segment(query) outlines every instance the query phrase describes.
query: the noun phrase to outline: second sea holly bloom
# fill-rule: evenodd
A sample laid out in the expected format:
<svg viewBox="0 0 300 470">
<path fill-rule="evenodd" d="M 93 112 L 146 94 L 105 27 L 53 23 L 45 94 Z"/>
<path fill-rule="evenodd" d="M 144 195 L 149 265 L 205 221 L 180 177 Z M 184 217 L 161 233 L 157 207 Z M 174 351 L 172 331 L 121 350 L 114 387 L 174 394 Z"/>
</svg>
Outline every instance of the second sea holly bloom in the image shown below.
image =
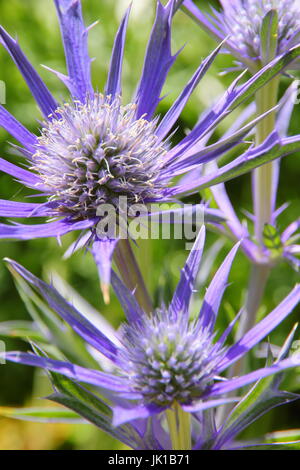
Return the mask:
<svg viewBox="0 0 300 470">
<path fill-rule="evenodd" d="M 70 101 L 59 104 L 29 62 L 16 41 L 1 27 L 0 32 L 1 41 L 19 68 L 40 108 L 44 118 L 38 135 L 32 134 L 4 108 L 0 106 L 0 123 L 21 145 L 17 148 L 25 158 L 27 170 L 3 159 L 0 160 L 0 169 L 13 176 L 37 195 L 45 196 L 45 203 L 34 203 L 0 200 L 0 217 L 26 218 L 44 217 L 53 221 L 42 224 L 0 224 L 0 238 L 31 239 L 41 237 L 59 237 L 70 231 L 80 230 L 83 236 L 78 244 L 90 243 L 103 282 L 109 284 L 111 259 L 118 239 L 97 236 L 97 225 L 101 218 L 98 211 L 102 206 L 111 205 L 118 211 L 118 198 L 124 196 L 129 204 L 171 201 L 197 188 L 197 181 L 187 185 L 172 185 L 173 178 L 216 158 L 240 142 L 261 117 L 212 145 L 205 145 L 206 138 L 221 120 L 281 70 L 294 58 L 289 53 L 241 86 L 236 80 L 215 106 L 203 116 L 188 135 L 175 146 L 171 146 L 170 136 L 185 104 L 218 53 L 218 49 L 202 62 L 189 82 L 164 117 L 160 119 L 155 114 L 168 73 L 176 58 L 171 52 L 171 24 L 176 4 L 171 0 L 164 6 L 158 1 L 155 20 L 149 40 L 142 72 L 135 94 L 129 104 L 123 103 L 121 80 L 126 31 L 129 15 L 127 10 L 115 38 L 106 85 L 102 93 L 96 93 L 92 85 L 87 42 L 88 30 L 84 25 L 80 0 L 55 0 L 66 55 L 67 75 L 54 71 L 70 91 Z M 283 140 L 275 133 L 255 150 L 251 149 L 208 178 L 206 185 L 232 178 L 256 166 L 291 152 L 299 146 L 299 139 Z M 207 210 L 207 218 L 219 215 Z"/>
<path fill-rule="evenodd" d="M 226 44 L 229 51 L 243 64 L 251 69 L 256 70 L 268 61 L 286 52 L 299 43 L 300 35 L 300 0 L 221 0 L 222 11 L 212 9 L 211 14 L 200 11 L 192 0 L 184 0 L 182 3 L 187 12 L 192 15 L 207 32 L 216 39 L 221 41 L 227 38 Z M 268 51 L 264 46 L 264 40 L 268 34 Z M 291 68 L 299 68 L 296 61 Z"/>
<path fill-rule="evenodd" d="M 273 407 L 298 399 L 297 395 L 284 393 L 278 389 L 283 371 L 300 365 L 300 356 L 296 354 L 288 357 L 294 330 L 274 363 L 268 362 L 267 366 L 241 376 L 226 378 L 223 372 L 242 358 L 289 315 L 300 301 L 300 285 L 296 286 L 275 309 L 231 346 L 227 340 L 240 317 L 239 313 L 220 336 L 216 334 L 216 321 L 238 245 L 233 248 L 217 271 L 206 291 L 199 314 L 191 318 L 190 306 L 205 240 L 205 229 L 203 226 L 181 273 L 180 279 L 170 304 L 155 310 L 149 315 L 142 311 L 130 292 L 113 272 L 112 284 L 126 314 L 127 322 L 117 331 L 108 336 L 71 305 L 52 287 L 37 278 L 14 261 L 8 260 L 11 270 L 18 281 L 24 283 L 27 292 L 37 291 L 54 312 L 63 320 L 86 342 L 84 348 L 91 352 L 90 346 L 100 352 L 98 368 L 96 360 L 93 368 L 81 366 L 71 358 L 75 356 L 63 345 L 65 352 L 49 350 L 52 357 L 48 357 L 40 348 L 47 350 L 47 343 L 53 334 L 55 343 L 56 334 L 51 331 L 45 344 L 34 344 L 34 353 L 8 352 L 2 356 L 9 361 L 40 367 L 49 371 L 52 378 L 55 392 L 49 398 L 65 405 L 127 444 L 134 448 L 177 449 L 216 449 L 234 447 L 233 439 L 251 422 Z M 208 426 L 208 419 L 214 424 L 214 415 L 206 414 L 215 407 L 237 401 L 236 396 L 228 398 L 228 394 L 259 380 L 259 395 L 254 385 L 248 396 L 238 404 L 236 409 L 221 426 Z M 97 395 L 84 388 L 83 383 L 92 385 Z M 81 354 L 77 360 L 82 363 L 86 357 Z"/>
</svg>

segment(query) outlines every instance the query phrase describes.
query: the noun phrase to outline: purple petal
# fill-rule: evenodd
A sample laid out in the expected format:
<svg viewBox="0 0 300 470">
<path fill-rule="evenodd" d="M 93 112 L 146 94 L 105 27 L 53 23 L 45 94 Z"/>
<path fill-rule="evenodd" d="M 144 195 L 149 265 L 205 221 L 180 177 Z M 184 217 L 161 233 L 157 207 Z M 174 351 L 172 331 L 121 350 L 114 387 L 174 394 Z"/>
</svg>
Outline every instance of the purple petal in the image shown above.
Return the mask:
<svg viewBox="0 0 300 470">
<path fill-rule="evenodd" d="M 253 83 L 250 79 L 244 86 L 236 87 L 241 79 L 240 75 L 230 86 L 225 93 L 209 111 L 203 114 L 191 132 L 173 149 L 172 153 L 175 158 L 183 152 L 186 152 L 197 146 L 202 139 L 215 128 L 218 123 L 228 115 L 230 107 L 234 108 L 234 103 L 247 87 Z"/>
<path fill-rule="evenodd" d="M 10 114 L 4 107 L 0 105 L 0 126 L 2 127 L 17 140 L 28 150 L 33 154 L 36 150 L 35 146 L 37 142 L 36 136 L 31 133 Z"/>
<path fill-rule="evenodd" d="M 41 179 L 37 175 L 15 165 L 1 158 L 0 159 L 0 171 L 2 171 L 15 177 L 20 181 L 26 185 L 32 188 L 39 189 L 43 188 L 42 187 Z"/>
<path fill-rule="evenodd" d="M 177 56 L 172 56 L 171 51 L 171 24 L 174 4 L 174 0 L 172 0 L 165 6 L 158 2 L 155 22 L 153 27 L 148 45 L 141 79 L 136 94 L 137 108 L 136 117 L 137 119 L 144 115 L 150 120 L 160 100 L 160 95 L 168 73 Z"/>
<path fill-rule="evenodd" d="M 105 90 L 105 95 L 111 95 L 113 100 L 116 96 L 120 96 L 122 91 L 121 88 L 121 80 L 123 60 L 126 33 L 128 22 L 131 6 L 127 10 L 125 15 L 122 21 L 115 39 L 110 65 L 108 78 Z"/>
<path fill-rule="evenodd" d="M 284 300 L 267 316 L 250 330 L 234 345 L 229 348 L 225 355 L 223 360 L 220 363 L 218 367 L 218 373 L 225 369 L 244 355 L 264 338 L 291 313 L 300 300 L 300 285 L 297 285 Z"/>
<path fill-rule="evenodd" d="M 220 4 L 221 3 L 223 8 L 225 11 L 226 13 L 226 10 L 233 13 L 231 14 L 233 14 L 236 12 L 236 8 L 240 6 L 240 0 L 220 0 Z"/>
<path fill-rule="evenodd" d="M 223 346 L 225 343 L 228 337 L 232 331 L 235 325 L 240 318 L 244 311 L 242 308 L 239 312 L 229 324 L 224 331 L 220 337 L 216 342 L 217 348 L 220 344 L 220 346 Z"/>
<path fill-rule="evenodd" d="M 232 391 L 245 386 L 254 382 L 258 380 L 283 371 L 290 368 L 299 367 L 300 365 L 300 355 L 295 355 L 289 358 L 278 362 L 269 367 L 262 368 L 245 375 L 237 378 L 233 378 L 224 382 L 220 382 L 213 385 L 207 389 L 204 396 L 213 396 L 228 393 Z"/>
<path fill-rule="evenodd" d="M 87 369 L 77 365 L 70 363 L 42 357 L 31 354 L 11 351 L 4 354 L 5 360 L 17 363 L 20 363 L 31 366 L 38 367 L 58 373 L 77 381 L 91 384 L 102 388 L 119 392 L 129 392 L 130 390 L 127 380 L 110 374 L 91 369 Z"/>
<path fill-rule="evenodd" d="M 227 193 L 226 189 L 225 184 L 221 183 L 210 188 L 215 201 L 226 219 L 226 224 L 237 241 L 241 240 L 241 247 L 248 257 L 250 259 L 255 262 L 259 256 L 257 245 L 249 239 L 250 236 L 246 227 L 241 224 L 237 216 Z M 218 167 L 216 162 L 212 161 L 207 167 L 208 173 L 212 173 L 218 171 Z M 198 169 L 198 175 L 200 174 Z M 194 174 L 194 179 L 196 176 Z"/>
<path fill-rule="evenodd" d="M 211 331 L 213 330 L 215 323 L 222 298 L 225 290 L 227 286 L 228 278 L 233 261 L 240 244 L 238 242 L 234 247 L 227 256 L 221 266 L 218 270 L 208 288 L 204 297 L 203 304 L 199 316 L 199 325 L 204 328 L 209 327 Z"/>
<path fill-rule="evenodd" d="M 182 150 L 179 158 L 174 157 L 174 161 L 169 166 L 170 175 L 178 175 L 194 167 L 199 169 L 199 164 L 207 163 L 213 160 L 215 160 L 224 153 L 238 144 L 239 144 L 252 128 L 256 126 L 258 122 L 265 118 L 269 114 L 275 110 L 274 108 L 259 116 L 247 124 L 230 135 L 222 138 L 215 143 L 205 147 L 198 149 L 199 145 L 193 146 L 186 152 Z"/>
<path fill-rule="evenodd" d="M 11 260 L 7 260 L 14 270 L 19 274 L 39 292 L 53 310 L 70 325 L 75 332 L 91 345 L 115 363 L 120 363 L 117 359 L 118 352 L 118 348 L 91 323 L 60 295 L 56 289 L 48 285 L 36 277 L 19 264 Z"/>
<path fill-rule="evenodd" d="M 202 411 L 218 406 L 239 401 L 239 399 L 237 398 L 222 398 L 224 399 L 219 399 L 208 401 L 201 401 L 190 405 L 186 405 L 182 404 L 181 406 L 184 411 L 191 413 L 195 413 L 201 411 Z"/>
<path fill-rule="evenodd" d="M 248 105 L 247 105 L 245 109 L 241 110 L 240 110 L 239 114 L 230 127 L 228 128 L 223 137 L 227 137 L 239 130 L 248 121 L 256 112 L 256 104 L 257 103 L 253 102 Z"/>
<path fill-rule="evenodd" d="M 202 256 L 205 239 L 205 226 L 203 226 L 200 231 L 184 267 L 181 272 L 180 280 L 176 289 L 171 303 L 169 309 L 175 321 L 179 315 L 183 315 L 187 320 L 189 305 L 194 288 L 195 282 Z"/>
<path fill-rule="evenodd" d="M 169 197 L 179 194 L 188 194 L 220 183 L 241 175 L 252 169 L 255 161 L 257 167 L 258 166 L 266 163 L 266 155 L 268 155 L 267 161 L 269 162 L 281 156 L 287 155 L 291 153 L 290 149 L 294 144 L 290 138 L 286 139 L 280 140 L 277 132 L 273 131 L 263 144 L 254 148 L 251 148 L 231 162 L 212 173 L 206 176 L 199 177 L 198 181 L 196 180 L 189 183 L 184 186 L 180 185 L 169 190 Z M 298 145 L 297 138 L 295 138 L 297 149 Z"/>
<path fill-rule="evenodd" d="M 246 228 L 242 226 L 236 214 L 228 195 L 224 184 L 222 183 L 212 187 L 211 190 L 215 200 L 218 206 L 223 213 L 226 218 L 226 222 L 232 232 L 238 240 L 245 237 L 249 235 Z M 216 162 L 211 162 L 209 166 L 209 173 L 218 171 L 218 167 Z"/>
<path fill-rule="evenodd" d="M 112 285 L 115 292 L 121 304 L 127 319 L 129 323 L 139 323 L 143 316 L 143 312 L 135 298 L 134 294 L 125 286 L 113 270 L 112 272 Z"/>
<path fill-rule="evenodd" d="M 133 420 L 147 418 L 163 411 L 165 409 L 157 406 L 153 404 L 148 406 L 140 405 L 133 408 L 125 408 L 118 406 L 113 408 L 113 426 L 119 426 L 123 424 Z"/>
<path fill-rule="evenodd" d="M 183 5 L 198 21 L 201 25 L 208 33 L 213 35 L 214 38 L 220 41 L 224 41 L 224 34 L 217 29 L 213 24 L 201 11 L 192 1 L 193 0 L 184 0 Z"/>
<path fill-rule="evenodd" d="M 38 74 L 29 62 L 16 41 L 0 26 L 0 40 L 6 48 L 22 74 L 39 106 L 41 110 L 46 118 L 57 109 L 58 105 L 48 89 Z"/>
<path fill-rule="evenodd" d="M 108 304 L 109 299 L 109 295 L 107 291 L 109 284 L 110 286 L 111 270 L 112 260 L 113 254 L 119 240 L 106 238 L 101 239 L 97 237 L 93 243 L 92 250 L 93 256 L 98 269 L 99 275 L 101 281 L 104 299 Z"/>
<path fill-rule="evenodd" d="M 292 235 L 300 228 L 300 218 L 292 223 L 286 228 L 282 234 L 282 242 L 285 243 L 289 240 Z"/>
<path fill-rule="evenodd" d="M 208 70 L 216 57 L 219 51 L 221 46 L 217 47 L 201 64 L 181 94 L 169 110 L 159 125 L 156 132 L 157 135 L 161 140 L 164 139 L 178 119 L 188 100 L 194 90 Z"/>
<path fill-rule="evenodd" d="M 300 264 L 300 259 L 295 257 L 295 256 L 292 255 L 287 251 L 284 252 L 284 257 L 289 261 L 297 272 L 299 272 Z"/>
<path fill-rule="evenodd" d="M 91 82 L 90 69 L 91 61 L 88 54 L 88 43 L 87 45 L 88 31 L 84 25 L 82 14 L 81 0 L 54 0 L 57 9 L 65 52 L 69 78 L 72 85 L 73 97 L 84 103 L 87 95 L 93 96 L 93 90 Z"/>
<path fill-rule="evenodd" d="M 261 87 L 275 76 L 285 70 L 288 65 L 297 57 L 298 52 L 298 48 L 293 48 L 286 53 L 278 57 L 264 67 L 257 73 L 250 78 L 246 83 L 238 87 L 238 84 L 244 74 L 244 73 L 234 81 L 210 112 L 205 115 L 203 119 L 201 119 L 193 129 L 181 142 L 176 148 L 178 153 L 184 151 L 191 149 L 197 142 L 203 138 L 206 133 L 211 131 L 217 124 L 242 103 L 251 97 Z"/>
<path fill-rule="evenodd" d="M 295 103 L 295 99 L 297 95 L 298 85 L 298 81 L 292 83 L 281 100 L 280 99 L 279 107 L 280 109 L 277 116 L 276 123 L 276 128 L 278 132 L 281 137 L 286 137 L 288 134 L 288 130 L 290 123 L 291 118 Z M 277 194 L 280 172 L 280 159 L 273 162 L 272 181 L 272 201 L 271 205 L 272 215 L 271 223 L 274 224 L 276 223 L 276 204 Z M 256 179 L 253 177 L 254 194 L 258 194 L 255 188 Z"/>
<path fill-rule="evenodd" d="M 186 204 L 182 207 L 172 209 L 146 213 L 139 216 L 141 219 L 146 217 L 150 219 L 151 223 L 168 224 L 178 224 L 182 225 L 184 223 L 185 225 L 190 224 L 194 224 L 198 226 L 203 224 L 203 222 L 210 223 L 224 222 L 225 219 L 222 212 L 217 209 L 211 209 L 205 204 L 198 204 L 194 205 Z"/>
<path fill-rule="evenodd" d="M 288 134 L 288 130 L 290 123 L 295 104 L 295 99 L 297 98 L 298 86 L 298 81 L 294 81 L 289 87 L 282 98 L 279 103 L 279 110 L 276 122 L 276 127 L 281 137 L 286 137 Z"/>
<path fill-rule="evenodd" d="M 52 210 L 45 204 L 31 203 L 24 203 L 13 201 L 4 200 L 0 199 L 0 217 L 46 217 L 51 216 Z"/>
<path fill-rule="evenodd" d="M 85 246 L 89 245 L 89 242 L 93 239 L 93 235 L 91 231 L 87 231 L 86 233 L 82 232 L 79 236 L 78 239 L 73 242 L 68 248 L 64 254 L 63 259 L 67 259 L 71 256 L 76 252 Z"/>
<path fill-rule="evenodd" d="M 77 222 L 73 222 L 68 219 L 63 219 L 61 220 L 42 224 L 26 225 L 20 224 L 12 225 L 0 224 L 0 239 L 15 239 L 26 240 L 39 238 L 52 237 L 59 237 L 71 231 L 78 230 L 83 230 L 88 228 L 94 225 L 98 221 L 93 219 L 89 220 L 85 220 Z"/>
<path fill-rule="evenodd" d="M 76 87 L 74 87 L 74 85 L 71 79 L 66 75 L 60 72 L 55 70 L 50 67 L 43 65 L 41 66 L 51 73 L 52 73 L 67 87 L 72 96 L 76 96 L 77 92 Z"/>
</svg>

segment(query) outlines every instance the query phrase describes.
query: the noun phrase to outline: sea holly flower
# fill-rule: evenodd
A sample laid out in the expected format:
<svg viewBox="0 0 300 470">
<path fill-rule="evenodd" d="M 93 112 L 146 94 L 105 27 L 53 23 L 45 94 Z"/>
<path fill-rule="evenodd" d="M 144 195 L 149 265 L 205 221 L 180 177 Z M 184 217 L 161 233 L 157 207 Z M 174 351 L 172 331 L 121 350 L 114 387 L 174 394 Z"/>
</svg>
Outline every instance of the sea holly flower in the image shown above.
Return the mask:
<svg viewBox="0 0 300 470">
<path fill-rule="evenodd" d="M 300 5 L 299 0 L 221 0 L 222 10 L 211 9 L 211 13 L 203 13 L 192 0 L 183 0 L 182 4 L 184 9 L 214 38 L 222 41 L 226 38 L 226 46 L 229 51 L 241 63 L 253 70 L 257 69 L 272 59 L 284 53 L 299 43 L 300 27 Z M 297 61 L 290 67 L 297 69 L 298 65 Z"/>
<path fill-rule="evenodd" d="M 198 188 L 196 183 L 187 187 L 172 184 L 173 178 L 219 156 L 240 142 L 250 129 L 262 118 L 264 114 L 226 138 L 208 146 L 203 143 L 207 135 L 233 110 L 279 72 L 299 54 L 298 50 L 287 53 L 240 87 L 237 79 L 214 107 L 202 117 L 189 134 L 172 148 L 170 136 L 185 104 L 218 53 L 218 49 L 202 62 L 180 95 L 162 119 L 155 115 L 164 83 L 177 55 L 171 54 L 171 26 L 176 4 L 171 0 L 164 6 L 158 1 L 155 20 L 148 44 L 143 69 L 136 93 L 129 104 L 123 103 L 121 80 L 126 31 L 129 17 L 129 9 L 125 14 L 115 38 L 106 85 L 102 93 L 96 93 L 91 82 L 88 48 L 88 29 L 84 25 L 80 0 L 54 0 L 60 24 L 67 65 L 67 75 L 52 70 L 70 91 L 70 101 L 58 103 L 27 59 L 17 42 L 1 27 L 0 32 L 1 41 L 17 65 L 45 117 L 37 136 L 22 126 L 4 107 L 0 107 L 0 124 L 21 144 L 17 148 L 25 158 L 26 169 L 5 160 L 0 159 L 0 169 L 16 178 L 22 184 L 45 197 L 45 202 L 39 203 L 0 200 L 0 216 L 12 219 L 43 217 L 53 220 L 48 223 L 30 225 L 22 224 L 0 224 L 0 238 L 29 239 L 44 237 L 59 237 L 71 231 L 81 230 L 81 237 L 75 247 L 90 243 L 102 279 L 109 284 L 111 259 L 118 240 L 114 237 L 98 237 L 96 227 L 102 217 L 98 211 L 110 204 L 118 211 L 118 197 L 127 197 L 128 204 L 170 201 Z M 225 181 L 268 161 L 289 153 L 300 146 L 299 140 L 282 140 L 275 134 L 255 150 L 251 149 L 209 178 L 208 184 L 215 179 Z M 207 219 L 217 216 L 206 209 Z"/>
<path fill-rule="evenodd" d="M 260 382 L 263 399 L 267 402 L 265 409 L 281 404 L 285 401 L 296 399 L 296 395 L 280 395 L 278 389 L 279 381 L 272 375 L 280 374 L 285 370 L 300 365 L 300 355 L 287 356 L 287 345 L 274 363 L 269 361 L 265 367 L 241 376 L 228 379 L 222 375 L 225 370 L 244 356 L 288 316 L 300 300 L 300 285 L 296 286 L 280 304 L 233 345 L 227 345 L 227 339 L 240 314 L 217 339 L 215 325 L 230 271 L 238 246 L 233 248 L 217 271 L 205 294 L 199 315 L 190 319 L 189 309 L 205 241 L 205 227 L 200 232 L 183 269 L 170 305 L 155 309 L 150 316 L 142 311 L 132 294 L 113 272 L 112 279 L 113 286 L 126 314 L 127 321 L 114 337 L 108 337 L 62 297 L 55 289 L 34 276 L 16 262 L 8 260 L 11 269 L 41 295 L 58 316 L 68 323 L 78 335 L 111 362 L 111 368 L 105 367 L 105 371 L 87 368 L 68 361 L 46 356 L 36 345 L 33 353 L 7 352 L 4 356 L 6 360 L 43 368 L 49 371 L 54 381 L 55 392 L 52 399 L 69 407 L 91 421 L 96 418 L 87 407 L 80 406 L 80 399 L 103 414 L 106 404 L 75 382 L 91 384 L 110 400 L 113 416 L 109 431 L 122 434 L 125 429 L 152 429 L 158 448 L 170 448 L 170 440 L 166 434 L 163 421 L 166 417 L 172 438 L 172 445 L 176 448 L 200 448 L 205 444 L 194 434 L 199 427 L 198 421 L 203 412 L 223 404 L 237 401 L 235 397 L 228 398 L 227 394 L 259 380 L 271 379 L 268 383 Z M 242 406 L 236 413 L 238 420 L 231 420 L 214 438 L 213 442 L 223 448 L 251 419 Z M 250 400 L 254 417 L 261 414 L 260 403 L 254 404 L 258 394 L 253 390 L 254 401 Z M 167 447 L 162 443 L 167 437 Z"/>
</svg>

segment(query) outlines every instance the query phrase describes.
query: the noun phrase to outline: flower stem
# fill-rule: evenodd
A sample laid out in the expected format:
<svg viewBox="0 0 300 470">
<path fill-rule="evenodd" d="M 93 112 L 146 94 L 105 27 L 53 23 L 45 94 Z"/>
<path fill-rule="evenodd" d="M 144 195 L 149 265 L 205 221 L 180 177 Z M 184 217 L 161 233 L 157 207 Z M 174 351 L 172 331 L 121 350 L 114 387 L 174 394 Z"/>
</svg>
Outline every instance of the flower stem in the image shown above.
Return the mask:
<svg viewBox="0 0 300 470">
<path fill-rule="evenodd" d="M 172 445 L 172 450 L 191 450 L 192 443 L 191 442 L 191 429 L 190 414 L 183 411 L 183 410 L 176 401 L 171 408 L 172 409 L 166 410 L 166 414 Z"/>
<path fill-rule="evenodd" d="M 273 181 L 274 163 L 268 163 L 254 170 L 253 175 L 253 194 L 254 204 L 255 226 L 255 234 L 258 242 L 262 247 L 264 225 L 271 222 L 273 207 L 274 194 L 273 187 Z M 272 80 L 264 87 L 257 92 L 256 99 L 257 114 L 260 115 L 266 112 L 275 106 L 277 102 L 278 89 L 279 83 L 279 78 L 276 78 Z M 256 129 L 256 144 L 260 145 L 275 128 L 276 113 L 272 112 L 259 122 Z"/>
<path fill-rule="evenodd" d="M 256 314 L 259 308 L 264 292 L 270 271 L 270 267 L 266 265 L 260 265 L 254 264 L 252 267 L 248 289 L 246 302 L 245 313 L 242 317 L 237 334 L 237 341 L 248 331 L 254 326 L 256 318 Z M 233 375 L 237 375 L 236 373 Z"/>
<path fill-rule="evenodd" d="M 129 242 L 128 239 L 121 239 L 118 244 L 115 250 L 114 255 L 114 260 L 117 266 L 122 279 L 124 283 L 134 294 L 139 304 L 143 310 L 147 313 L 152 313 L 153 309 L 152 303 L 141 273 L 134 254 Z"/>
<path fill-rule="evenodd" d="M 274 203 L 275 199 L 273 179 L 274 163 L 268 163 L 254 170 L 252 177 L 253 198 L 255 222 L 255 235 L 261 255 L 264 249 L 263 240 L 263 233 L 265 224 L 271 223 Z M 258 310 L 262 300 L 270 271 L 270 267 L 265 264 L 252 264 L 246 300 L 245 310 L 240 323 L 236 338 L 236 342 L 248 331 L 255 325 Z M 260 115 L 276 106 L 279 83 L 279 78 L 277 77 L 258 91 L 256 95 L 256 102 L 257 114 Z M 276 122 L 276 112 L 271 112 L 264 119 L 257 124 L 256 131 L 256 144 L 260 146 L 274 129 Z M 232 377 L 240 375 L 245 371 L 245 358 L 242 358 L 230 368 L 228 376 Z M 233 405 L 225 405 L 219 414 L 220 422 L 223 422 Z"/>
<path fill-rule="evenodd" d="M 263 239 L 264 225 L 272 222 L 272 215 L 274 208 L 275 195 L 274 180 L 275 163 L 268 163 L 254 170 L 252 177 L 253 179 L 253 196 L 255 223 L 255 235 L 261 254 L 264 248 Z M 263 264 L 252 265 L 252 269 L 249 283 L 245 314 L 238 333 L 239 338 L 245 334 L 256 322 L 256 315 L 262 299 L 269 274 L 270 268 Z M 276 106 L 278 94 L 279 78 L 277 77 L 272 80 L 264 87 L 257 92 L 256 99 L 257 114 L 260 115 Z M 259 145 L 264 141 L 275 128 L 276 120 L 276 114 L 274 110 L 256 125 L 256 144 Z"/>
</svg>

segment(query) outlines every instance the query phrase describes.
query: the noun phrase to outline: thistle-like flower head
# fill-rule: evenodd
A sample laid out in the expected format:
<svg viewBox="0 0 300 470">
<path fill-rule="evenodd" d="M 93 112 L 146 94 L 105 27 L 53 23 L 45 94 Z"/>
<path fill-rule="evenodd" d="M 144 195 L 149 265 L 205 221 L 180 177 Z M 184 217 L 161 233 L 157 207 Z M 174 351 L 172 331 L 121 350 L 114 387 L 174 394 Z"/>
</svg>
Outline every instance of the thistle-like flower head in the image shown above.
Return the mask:
<svg viewBox="0 0 300 470">
<path fill-rule="evenodd" d="M 207 329 L 201 328 L 194 322 L 183 322 L 181 318 L 174 321 L 174 316 L 165 310 L 158 310 L 150 317 L 145 315 L 139 324 L 131 324 L 124 327 L 124 338 L 128 360 L 128 374 L 134 389 L 140 393 L 146 403 L 162 406 L 171 406 L 174 402 L 181 403 L 189 402 L 200 398 L 208 383 L 213 380 L 215 370 L 223 353 L 221 346 L 213 344 L 211 332 Z"/>
<path fill-rule="evenodd" d="M 167 202 L 197 189 L 201 183 L 205 186 L 231 178 L 260 165 L 260 159 L 275 158 L 271 147 L 282 148 L 277 135 L 254 150 L 247 151 L 229 165 L 206 177 L 175 185 L 174 178 L 217 158 L 239 143 L 261 117 L 255 119 L 245 126 L 211 145 L 207 145 L 208 139 L 218 123 L 273 76 L 270 70 L 258 75 L 239 88 L 235 81 L 213 109 L 203 115 L 188 135 L 172 147 L 171 138 L 174 127 L 189 98 L 219 52 L 219 47 L 200 64 L 191 79 L 162 119 L 155 114 L 167 76 L 177 56 L 171 54 L 171 29 L 173 16 L 177 2 L 171 0 L 164 6 L 158 1 L 155 21 L 151 32 L 141 76 L 134 95 L 127 105 L 122 98 L 122 70 L 126 33 L 130 9 L 125 13 L 115 38 L 106 85 L 102 93 L 96 93 L 91 82 L 90 66 L 91 60 L 88 53 L 88 29 L 84 25 L 80 0 L 54 0 L 59 19 L 66 57 L 67 75 L 51 70 L 67 87 L 71 97 L 61 104 L 54 98 L 17 43 L 4 29 L 0 27 L 0 40 L 18 66 L 41 110 L 44 119 L 37 135 L 31 133 L 4 108 L 0 105 L 0 124 L 21 144 L 18 148 L 25 160 L 26 169 L 0 159 L 0 170 L 13 176 L 37 195 L 46 198 L 43 202 L 35 203 L 0 200 L 0 217 L 50 218 L 52 222 L 32 225 L 20 224 L 0 224 L 0 238 L 31 239 L 41 237 L 59 237 L 70 231 L 81 230 L 80 239 L 73 245 L 74 249 L 88 243 L 95 258 L 103 284 L 109 284 L 111 260 L 118 236 L 98 236 L 97 227 L 103 216 L 102 207 L 112 206 L 118 222 L 122 210 L 118 205 L 118 198 L 126 198 L 128 209 L 133 203 Z M 215 220 L 216 214 L 205 208 L 206 219 Z M 217 211 L 219 220 L 222 213 Z M 277 156 L 284 154 L 283 149 Z"/>
<path fill-rule="evenodd" d="M 299 0 L 242 0 L 238 2 L 223 2 L 224 12 L 223 17 L 231 42 L 237 45 L 242 54 L 252 59 L 257 60 L 261 58 L 261 34 L 264 18 L 270 12 L 275 12 L 278 17 L 278 24 L 277 28 L 274 32 L 277 37 L 277 42 L 276 55 L 283 53 L 290 47 L 298 42 L 296 41 L 300 31 L 300 4 Z"/>
<path fill-rule="evenodd" d="M 155 134 L 156 120 L 149 121 L 143 118 L 136 119 L 136 104 L 122 106 L 119 96 L 112 100 L 110 96 L 95 95 L 83 104 L 77 101 L 71 105 L 67 103 L 56 110 L 50 121 L 45 121 L 38 141 L 36 153 L 32 156 L 34 170 L 38 173 L 46 190 L 51 195 L 51 200 L 59 202 L 56 208 L 58 215 L 68 215 L 76 219 L 96 218 L 98 207 L 102 204 L 111 204 L 118 208 L 119 196 L 126 196 L 128 204 L 152 201 L 163 198 L 163 185 L 160 181 L 159 177 L 164 165 L 164 158 L 167 151 L 166 147 Z"/>
<path fill-rule="evenodd" d="M 299 45 L 300 21 L 300 0 L 221 0 L 222 11 L 213 10 L 212 14 L 206 14 L 198 9 L 192 0 L 183 0 L 183 7 L 199 22 L 201 26 L 215 38 L 219 40 L 227 38 L 226 43 L 231 53 L 242 63 L 254 70 L 278 56 L 289 51 L 294 46 Z"/>
</svg>

